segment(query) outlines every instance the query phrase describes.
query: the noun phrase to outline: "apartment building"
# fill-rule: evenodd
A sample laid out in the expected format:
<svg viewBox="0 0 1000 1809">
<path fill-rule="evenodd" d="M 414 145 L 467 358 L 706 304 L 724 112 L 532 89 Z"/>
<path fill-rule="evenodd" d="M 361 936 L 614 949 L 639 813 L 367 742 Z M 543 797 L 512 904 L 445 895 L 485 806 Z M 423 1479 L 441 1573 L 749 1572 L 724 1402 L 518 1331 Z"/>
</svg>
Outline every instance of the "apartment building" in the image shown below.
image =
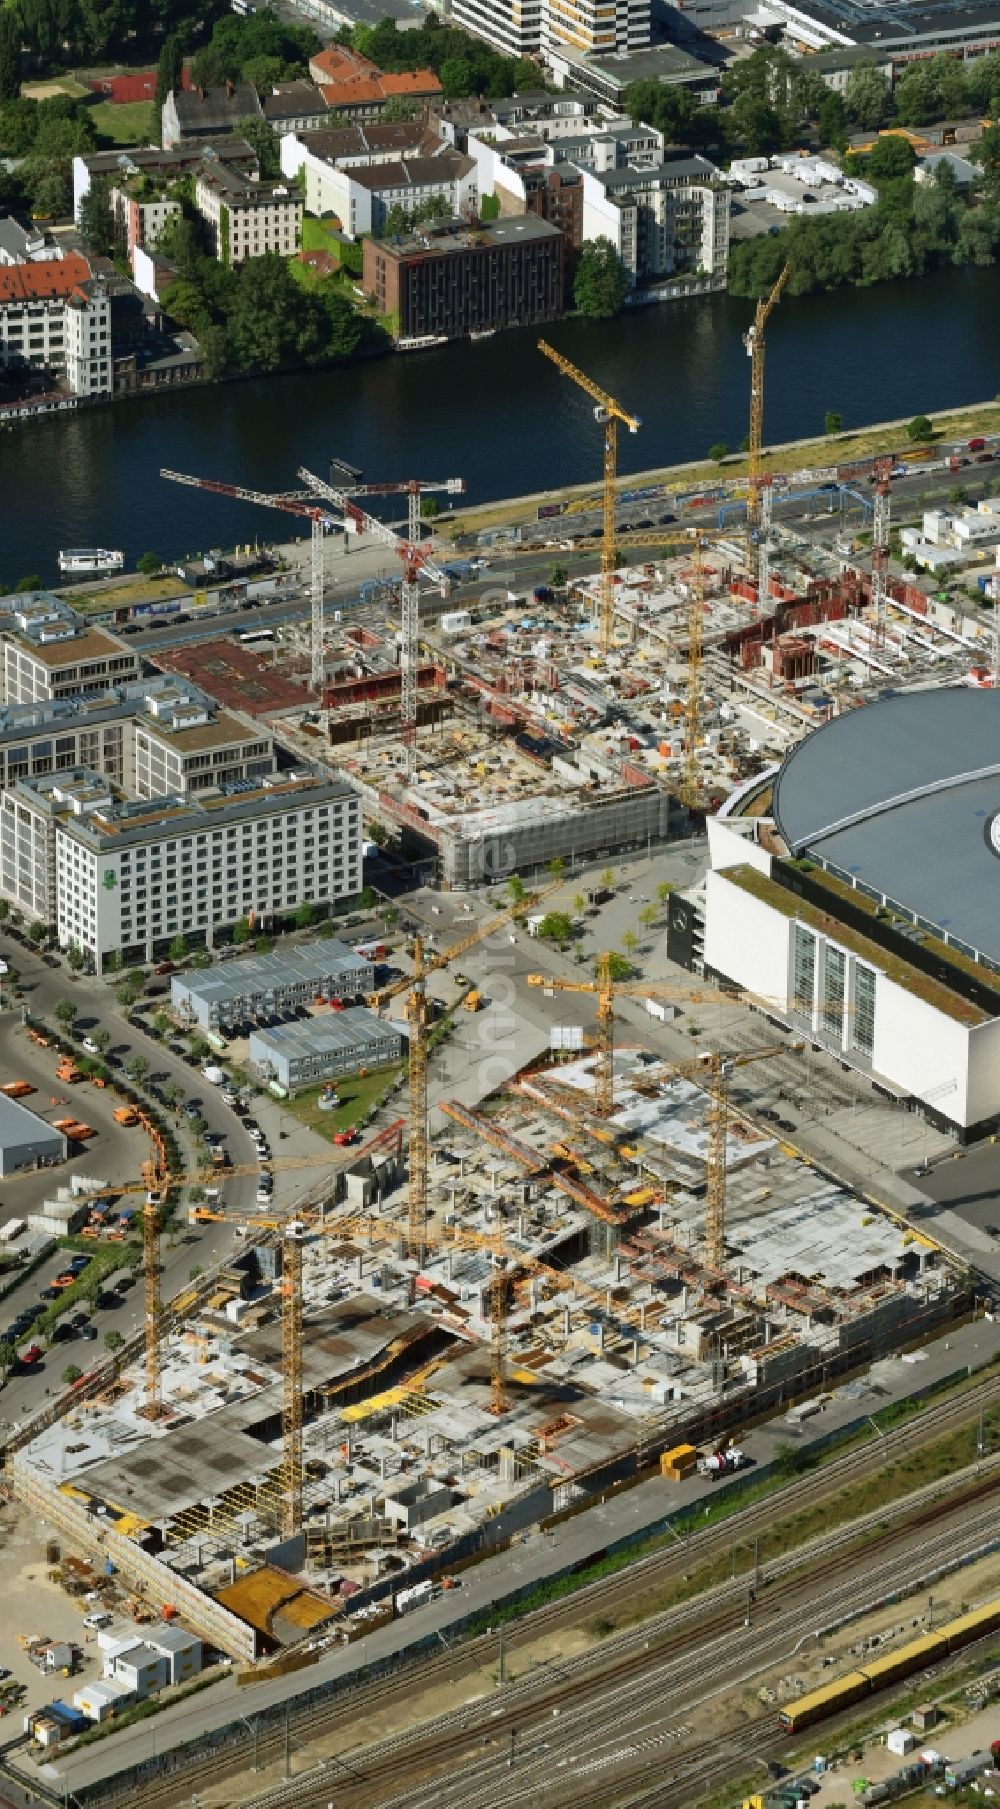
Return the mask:
<svg viewBox="0 0 1000 1809">
<path fill-rule="evenodd" d="M 262 105 L 264 116 L 272 131 L 280 137 L 292 132 L 320 129 L 327 124 L 330 111 L 329 105 L 319 87 L 311 81 L 300 79 L 277 83 L 263 96 Z"/>
<path fill-rule="evenodd" d="M 256 730 L 250 731 L 227 713 L 215 710 L 209 702 L 190 688 L 181 689 L 174 683 L 171 690 L 148 692 L 132 725 L 133 764 L 129 787 L 141 799 L 168 795 L 187 796 L 242 781 L 258 780 L 275 769 L 273 737 Z"/>
<path fill-rule="evenodd" d="M 203 166 L 195 183 L 195 207 L 208 226 L 213 254 L 222 262 L 234 266 L 271 252 L 288 257 L 300 248 L 304 205 L 300 194 L 285 183 L 248 179 L 219 162 Z"/>
<path fill-rule="evenodd" d="M 141 657 L 104 630 L 89 627 L 67 604 L 43 591 L 0 598 L 0 667 L 2 671 L 2 700 L 9 704 L 32 704 L 86 692 L 100 692 L 139 676 Z"/>
<path fill-rule="evenodd" d="M 365 240 L 362 286 L 374 299 L 379 312 L 395 320 L 400 341 L 432 335 L 454 337 L 512 326 L 536 325 L 559 318 L 563 303 L 564 240 L 561 231 L 531 214 L 465 230 L 442 229 L 409 236 L 398 241 Z"/>
<path fill-rule="evenodd" d="M 361 122 L 342 127 L 289 133 L 282 138 L 280 150 L 282 174 L 290 181 L 303 178 L 306 211 L 321 217 L 340 213 L 349 203 L 342 172 L 394 163 L 418 156 L 433 156 L 443 148 L 443 141 L 430 132 L 424 121 L 416 119 L 398 122 Z"/>
<path fill-rule="evenodd" d="M 479 186 L 474 159 L 443 147 L 435 157 L 402 157 L 393 163 L 378 163 L 341 170 L 335 166 L 326 173 L 324 186 L 327 203 L 349 239 L 358 239 L 367 233 L 381 236 L 395 207 L 410 215 L 417 215 L 433 200 L 444 205 L 448 214 L 471 219 L 479 210 Z"/>
<path fill-rule="evenodd" d="M 627 53 L 645 48 L 650 42 L 650 0 L 453 0 L 452 13 L 455 23 L 509 56 L 520 57 L 538 56 L 549 61 L 554 53 L 567 50 L 575 55 Z"/>
<path fill-rule="evenodd" d="M 390 100 L 406 100 L 421 106 L 440 100 L 443 92 L 441 82 L 433 71 L 426 68 L 413 71 L 384 72 L 374 63 L 357 52 L 342 46 L 330 45 L 310 58 L 309 75 L 319 88 L 326 108 L 344 121 L 377 120 Z"/>
<path fill-rule="evenodd" d="M 111 393 L 113 385 L 112 325 L 112 299 L 108 286 L 102 278 L 93 278 L 76 289 L 67 299 L 64 312 L 64 367 L 67 384 L 74 394 L 83 397 Z"/>
<path fill-rule="evenodd" d="M 109 187 L 109 201 L 120 237 L 130 258 L 136 247 L 155 249 L 166 227 L 183 213 L 180 202 L 171 198 L 168 192 L 147 176 L 127 182 L 116 183 Z"/>
<path fill-rule="evenodd" d="M 94 180 L 103 181 L 110 186 L 126 187 L 144 177 L 164 188 L 181 177 L 192 174 L 207 159 L 217 158 L 246 175 L 259 175 L 259 158 L 245 138 L 227 135 L 219 138 L 197 138 L 168 149 L 153 147 L 131 148 L 127 151 L 105 151 L 74 156 L 73 163 L 74 218 L 78 220 L 81 203 Z"/>
<path fill-rule="evenodd" d="M 161 134 L 163 147 L 168 150 L 193 141 L 216 140 L 237 134 L 240 121 L 251 118 L 263 119 L 263 111 L 255 87 L 249 83 L 235 83 L 228 81 L 223 86 L 171 91 L 161 111 Z"/>
<path fill-rule="evenodd" d="M 129 800 L 101 774 L 79 767 L 65 774 L 19 780 L 0 800 L 0 889 L 22 908 L 54 924 L 62 946 L 76 945 L 91 955 L 100 971 L 111 952 L 148 960 L 179 934 L 211 943 L 215 931 L 252 913 L 262 923 L 303 903 L 323 903 L 355 896 L 361 889 L 361 798 L 345 783 L 306 771 L 271 775 L 201 797 Z"/>
<path fill-rule="evenodd" d="M 111 390 L 110 301 L 104 283 L 93 277 L 87 260 L 76 252 L 66 256 L 0 267 L 0 366 L 22 365 L 65 374 L 68 385 L 79 396 Z"/>
<path fill-rule="evenodd" d="M 725 281 L 729 240 L 730 194 L 718 170 L 703 157 L 694 156 L 654 165 L 630 164 L 624 168 L 583 172 L 583 218 L 585 239 L 608 238 L 620 256 L 635 288 L 675 277 L 703 278 L 707 286 L 722 287 Z"/>
</svg>

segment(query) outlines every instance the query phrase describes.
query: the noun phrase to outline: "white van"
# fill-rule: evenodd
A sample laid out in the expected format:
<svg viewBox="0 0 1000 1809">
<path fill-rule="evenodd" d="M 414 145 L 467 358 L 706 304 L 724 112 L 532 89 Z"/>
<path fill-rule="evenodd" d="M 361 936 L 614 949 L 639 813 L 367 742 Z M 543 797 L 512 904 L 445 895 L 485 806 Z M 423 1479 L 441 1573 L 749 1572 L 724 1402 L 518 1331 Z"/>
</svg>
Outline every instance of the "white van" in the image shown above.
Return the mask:
<svg viewBox="0 0 1000 1809">
<path fill-rule="evenodd" d="M 99 1631 L 111 1625 L 113 1617 L 109 1612 L 101 1610 L 90 1613 L 84 1616 L 83 1624 L 86 1629 L 93 1631 Z"/>
</svg>

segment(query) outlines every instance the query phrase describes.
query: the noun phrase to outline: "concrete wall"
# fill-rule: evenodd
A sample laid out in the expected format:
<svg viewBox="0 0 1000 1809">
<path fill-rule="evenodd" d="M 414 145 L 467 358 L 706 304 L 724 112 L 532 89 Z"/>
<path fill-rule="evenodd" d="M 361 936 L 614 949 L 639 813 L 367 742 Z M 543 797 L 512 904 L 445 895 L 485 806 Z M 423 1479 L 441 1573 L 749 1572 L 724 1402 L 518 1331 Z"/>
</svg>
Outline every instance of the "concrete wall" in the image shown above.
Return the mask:
<svg viewBox="0 0 1000 1809">
<path fill-rule="evenodd" d="M 787 1008 L 789 996 L 790 955 L 792 921 L 728 881 L 723 873 L 711 871 L 706 876 L 704 959 L 706 967 Z"/>
</svg>

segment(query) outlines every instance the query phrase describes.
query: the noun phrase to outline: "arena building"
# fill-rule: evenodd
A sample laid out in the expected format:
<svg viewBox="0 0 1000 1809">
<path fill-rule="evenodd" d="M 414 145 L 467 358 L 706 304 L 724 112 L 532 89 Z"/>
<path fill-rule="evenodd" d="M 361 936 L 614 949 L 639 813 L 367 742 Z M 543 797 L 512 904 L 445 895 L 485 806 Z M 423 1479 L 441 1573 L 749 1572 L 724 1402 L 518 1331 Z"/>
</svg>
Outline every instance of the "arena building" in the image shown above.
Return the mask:
<svg viewBox="0 0 1000 1809">
<path fill-rule="evenodd" d="M 776 1016 L 801 1027 L 882 1088 L 970 1142 L 1000 1125 L 1000 693 L 954 688 L 890 696 L 833 719 L 793 749 L 780 767 L 758 776 L 731 797 L 709 825 L 710 861 L 705 900 L 704 969 L 756 993 Z"/>
</svg>

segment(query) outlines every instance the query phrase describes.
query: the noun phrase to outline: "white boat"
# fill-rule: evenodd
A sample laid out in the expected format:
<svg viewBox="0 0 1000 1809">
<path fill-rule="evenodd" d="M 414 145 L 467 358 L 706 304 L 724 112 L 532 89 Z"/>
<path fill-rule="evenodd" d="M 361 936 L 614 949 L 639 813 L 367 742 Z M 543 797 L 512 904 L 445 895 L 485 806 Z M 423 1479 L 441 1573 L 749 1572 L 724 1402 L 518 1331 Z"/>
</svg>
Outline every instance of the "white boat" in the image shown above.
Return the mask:
<svg viewBox="0 0 1000 1809">
<path fill-rule="evenodd" d="M 58 564 L 61 572 L 70 574 L 107 572 L 123 570 L 125 562 L 124 552 L 118 550 L 95 548 L 77 548 L 62 550 L 58 553 Z"/>
<path fill-rule="evenodd" d="M 498 329 L 482 329 L 469 332 L 469 339 L 473 342 L 492 338 Z"/>
<path fill-rule="evenodd" d="M 448 335 L 422 335 L 397 340 L 396 350 L 404 352 L 428 350 L 448 343 Z"/>
</svg>

